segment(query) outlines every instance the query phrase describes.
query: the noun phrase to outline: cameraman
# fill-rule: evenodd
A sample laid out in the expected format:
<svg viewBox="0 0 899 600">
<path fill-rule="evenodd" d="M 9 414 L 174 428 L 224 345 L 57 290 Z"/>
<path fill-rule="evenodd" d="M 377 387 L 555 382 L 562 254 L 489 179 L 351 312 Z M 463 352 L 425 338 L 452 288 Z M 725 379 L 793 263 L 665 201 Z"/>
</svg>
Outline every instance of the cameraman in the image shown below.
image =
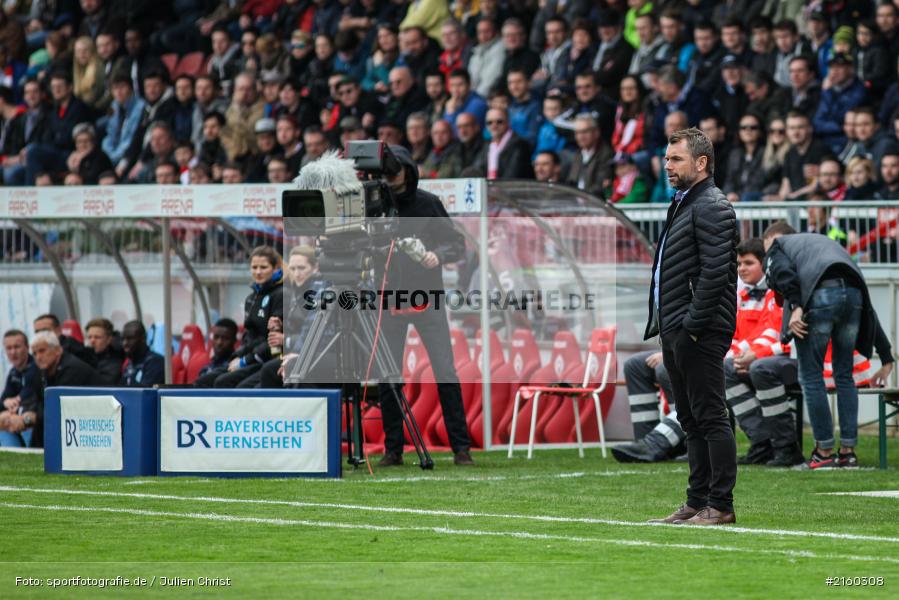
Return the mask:
<svg viewBox="0 0 899 600">
<path fill-rule="evenodd" d="M 408 298 L 412 291 L 421 290 L 428 293 L 429 302 L 434 301 L 429 291 L 444 290 L 441 265 L 460 260 L 464 253 L 464 239 L 455 229 L 443 205 L 435 195 L 417 189 L 418 169 L 409 152 L 403 146 L 391 145 L 390 150 L 403 167 L 397 175 L 386 178 L 395 195 L 399 219 L 399 238 L 418 238 L 427 250 L 416 260 L 406 251 L 395 248 L 387 275 L 387 290 L 406 292 Z M 401 366 L 408 326 L 414 325 L 427 350 L 435 378 L 444 419 L 456 465 L 473 465 L 460 384 L 455 368 L 447 318 L 441 305 L 434 303 L 416 309 L 408 302 L 399 304 L 394 295 L 385 306 L 382 335 L 397 363 Z M 381 384 L 379 388 L 385 436 L 385 454 L 379 466 L 403 465 L 404 430 L 402 416 L 390 385 Z"/>
</svg>

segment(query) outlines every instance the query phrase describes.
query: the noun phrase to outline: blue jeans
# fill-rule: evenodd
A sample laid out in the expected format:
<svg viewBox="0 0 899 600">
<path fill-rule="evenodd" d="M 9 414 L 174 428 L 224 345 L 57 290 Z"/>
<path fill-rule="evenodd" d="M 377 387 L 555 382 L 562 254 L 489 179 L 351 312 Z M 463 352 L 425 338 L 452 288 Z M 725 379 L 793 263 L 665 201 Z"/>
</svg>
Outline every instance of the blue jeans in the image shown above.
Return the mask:
<svg viewBox="0 0 899 600">
<path fill-rule="evenodd" d="M 0 447 L 30 447 L 33 430 L 29 428 L 20 433 L 13 433 L 5 431 L 0 431 Z"/>
<path fill-rule="evenodd" d="M 816 288 L 804 316 L 809 329 L 806 339 L 796 339 L 799 372 L 799 376 L 814 437 L 818 447 L 825 450 L 834 448 L 833 420 L 829 405 L 823 374 L 823 364 L 828 341 L 832 341 L 832 369 L 837 393 L 841 441 L 842 447 L 855 447 L 857 440 L 858 394 L 853 378 L 853 355 L 863 308 L 862 291 L 853 287 Z"/>
<path fill-rule="evenodd" d="M 66 160 L 69 153 L 67 150 L 58 148 L 51 144 L 38 143 L 29 145 L 26 152 L 26 162 L 25 185 L 34 185 L 36 177 L 43 172 L 47 172 L 52 174 L 62 172 L 67 170 Z"/>
</svg>

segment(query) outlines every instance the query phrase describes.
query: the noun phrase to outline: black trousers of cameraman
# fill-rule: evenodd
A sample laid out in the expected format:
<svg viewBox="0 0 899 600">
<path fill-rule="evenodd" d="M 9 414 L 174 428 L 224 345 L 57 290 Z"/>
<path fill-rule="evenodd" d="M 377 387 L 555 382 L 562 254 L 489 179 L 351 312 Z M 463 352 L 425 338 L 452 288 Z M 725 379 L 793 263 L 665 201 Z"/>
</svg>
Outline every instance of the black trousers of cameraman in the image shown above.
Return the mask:
<svg viewBox="0 0 899 600">
<path fill-rule="evenodd" d="M 470 450 L 471 443 L 466 421 L 461 389 L 455 367 L 449 329 L 445 312 L 429 308 L 418 313 L 395 315 L 385 312 L 382 321 L 381 339 L 387 342 L 397 364 L 401 367 L 408 325 L 414 325 L 427 350 L 437 383 L 438 393 L 449 440 L 453 452 Z M 401 411 L 390 387 L 381 383 L 379 387 L 386 451 L 401 454 L 404 446 L 404 431 Z M 417 423 L 422 430 L 426 423 Z"/>
</svg>

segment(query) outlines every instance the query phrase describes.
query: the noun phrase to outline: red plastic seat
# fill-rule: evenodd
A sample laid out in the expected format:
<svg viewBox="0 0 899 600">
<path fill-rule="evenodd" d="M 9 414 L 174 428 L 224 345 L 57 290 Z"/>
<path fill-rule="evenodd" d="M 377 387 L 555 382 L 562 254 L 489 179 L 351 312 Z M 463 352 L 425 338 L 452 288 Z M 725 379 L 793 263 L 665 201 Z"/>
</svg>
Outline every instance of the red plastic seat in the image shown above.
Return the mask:
<svg viewBox="0 0 899 600">
<path fill-rule="evenodd" d="M 82 344 L 84 343 L 84 338 L 80 324 L 76 320 L 66 319 L 61 326 L 62 334 L 77 341 Z"/>
<path fill-rule="evenodd" d="M 184 383 L 184 380 L 187 370 L 184 365 L 184 363 L 179 355 L 176 354 L 172 356 L 172 382 L 176 385 L 180 385 Z"/>
<path fill-rule="evenodd" d="M 180 59 L 175 69 L 175 77 L 182 75 L 189 75 L 195 77 L 201 74 L 205 59 L 205 55 L 201 52 L 197 51 L 186 54 Z"/>
<path fill-rule="evenodd" d="M 198 325 L 193 324 L 189 324 L 183 327 L 178 354 L 184 366 L 189 364 L 192 357 L 198 354 L 204 354 L 208 356 L 206 348 L 204 335 Z"/>
<path fill-rule="evenodd" d="M 186 367 L 184 381 L 187 384 L 193 384 L 198 377 L 200 372 L 210 361 L 210 357 L 208 353 L 204 352 L 199 352 L 191 356 L 189 362 Z"/>
<path fill-rule="evenodd" d="M 176 70 L 178 62 L 179 56 L 175 53 L 168 53 L 164 54 L 160 57 L 162 62 L 165 66 L 171 79 L 174 79 L 176 76 Z"/>
</svg>

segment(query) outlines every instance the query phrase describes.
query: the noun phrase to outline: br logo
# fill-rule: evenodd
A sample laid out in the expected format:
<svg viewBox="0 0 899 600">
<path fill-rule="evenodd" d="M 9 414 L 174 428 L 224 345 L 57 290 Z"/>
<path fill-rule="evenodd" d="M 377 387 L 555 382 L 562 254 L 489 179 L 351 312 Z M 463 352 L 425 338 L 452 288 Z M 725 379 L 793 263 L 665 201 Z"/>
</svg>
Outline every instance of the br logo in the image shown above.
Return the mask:
<svg viewBox="0 0 899 600">
<path fill-rule="evenodd" d="M 207 426 L 206 422 L 199 420 L 177 420 L 177 448 L 184 448 L 193 447 L 198 439 L 207 449 L 211 447 L 205 438 L 205 434 L 207 430 Z"/>
<path fill-rule="evenodd" d="M 65 419 L 65 447 L 78 446 L 77 433 L 77 424 L 75 419 Z"/>
</svg>

